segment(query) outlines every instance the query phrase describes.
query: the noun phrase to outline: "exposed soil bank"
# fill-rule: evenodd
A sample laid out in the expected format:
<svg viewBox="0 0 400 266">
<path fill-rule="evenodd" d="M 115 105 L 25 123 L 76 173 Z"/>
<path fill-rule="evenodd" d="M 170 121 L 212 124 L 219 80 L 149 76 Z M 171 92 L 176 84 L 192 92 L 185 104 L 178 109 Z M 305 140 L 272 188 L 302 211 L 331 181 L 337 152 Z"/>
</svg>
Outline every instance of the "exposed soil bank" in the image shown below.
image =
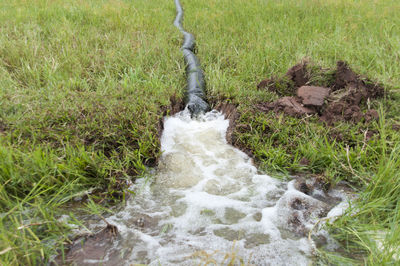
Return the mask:
<svg viewBox="0 0 400 266">
<path fill-rule="evenodd" d="M 266 79 L 260 82 L 257 87 L 260 89 L 266 89 L 276 93 L 282 97 L 273 102 L 266 102 L 256 105 L 262 112 L 277 111 L 281 111 L 291 116 L 300 117 L 306 115 L 318 115 L 321 121 L 331 125 L 338 121 L 345 121 L 357 123 L 362 121 L 367 122 L 378 119 L 378 112 L 374 109 L 369 109 L 364 112 L 360 108 L 371 100 L 384 96 L 384 89 L 382 85 L 372 81 L 356 73 L 343 61 L 338 61 L 336 69 L 323 69 L 307 61 L 303 61 L 289 69 L 287 73 L 281 78 L 276 78 Z"/>
<path fill-rule="evenodd" d="M 223 102 L 221 102 L 216 105 L 214 109 L 215 109 L 219 111 L 224 114 L 225 118 L 229 120 L 229 126 L 226 133 L 226 139 L 229 144 L 233 144 L 233 132 L 236 126 L 236 121 L 239 117 L 239 114 L 237 110 L 237 106 L 231 103 Z"/>
</svg>

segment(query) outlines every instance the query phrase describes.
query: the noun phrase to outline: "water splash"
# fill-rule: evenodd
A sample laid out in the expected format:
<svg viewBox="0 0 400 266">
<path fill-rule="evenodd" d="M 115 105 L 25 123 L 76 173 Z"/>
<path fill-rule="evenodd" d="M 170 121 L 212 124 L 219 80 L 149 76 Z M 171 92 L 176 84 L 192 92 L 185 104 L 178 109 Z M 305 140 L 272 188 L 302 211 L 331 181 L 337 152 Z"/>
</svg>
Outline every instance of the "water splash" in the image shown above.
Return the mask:
<svg viewBox="0 0 400 266">
<path fill-rule="evenodd" d="M 189 111 L 184 111 L 172 117 L 165 118 L 161 144 L 162 154 L 157 171 L 152 177 L 139 180 L 132 189 L 138 194 L 130 200 L 124 210 L 107 219 L 118 227 L 120 236 L 102 260 L 103 264 L 121 264 L 140 263 L 154 265 L 192 265 L 202 261 L 217 264 L 236 259 L 245 263 L 259 265 L 309 265 L 314 245 L 307 239 L 306 234 L 317 220 L 327 214 L 332 206 L 324 202 L 325 192 L 316 190 L 313 195 L 307 195 L 297 190 L 295 180 L 288 183 L 259 173 L 249 157 L 244 153 L 228 144 L 225 138 L 228 122 L 221 113 L 214 111 L 208 113 L 192 121 Z M 342 197 L 337 191 L 329 197 Z"/>
</svg>

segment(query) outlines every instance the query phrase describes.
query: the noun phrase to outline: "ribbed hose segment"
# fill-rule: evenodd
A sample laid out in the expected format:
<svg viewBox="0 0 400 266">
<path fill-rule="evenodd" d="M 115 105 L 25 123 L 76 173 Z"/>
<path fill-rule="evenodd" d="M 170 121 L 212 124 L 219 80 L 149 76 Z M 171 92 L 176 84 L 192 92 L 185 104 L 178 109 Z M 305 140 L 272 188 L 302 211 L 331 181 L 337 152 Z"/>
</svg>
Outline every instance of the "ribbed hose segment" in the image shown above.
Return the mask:
<svg viewBox="0 0 400 266">
<path fill-rule="evenodd" d="M 183 14 L 183 10 L 179 0 L 175 0 L 175 2 L 177 13 L 174 23 L 175 26 L 180 30 L 184 37 L 183 42 L 181 49 L 183 54 L 186 67 L 187 81 L 185 102 L 187 107 L 193 116 L 209 111 L 210 107 L 206 101 L 204 73 L 201 69 L 199 59 L 194 55 L 195 39 L 192 34 L 185 31 L 182 26 Z"/>
</svg>

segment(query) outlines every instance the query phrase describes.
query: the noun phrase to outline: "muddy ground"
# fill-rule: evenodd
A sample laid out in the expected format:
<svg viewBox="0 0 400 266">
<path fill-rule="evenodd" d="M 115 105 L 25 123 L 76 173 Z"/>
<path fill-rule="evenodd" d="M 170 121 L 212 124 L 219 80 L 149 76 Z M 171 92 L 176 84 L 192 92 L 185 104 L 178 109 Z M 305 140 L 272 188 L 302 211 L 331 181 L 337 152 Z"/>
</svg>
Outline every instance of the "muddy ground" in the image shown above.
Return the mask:
<svg viewBox="0 0 400 266">
<path fill-rule="evenodd" d="M 382 85 L 372 81 L 365 77 L 356 73 L 344 61 L 338 61 L 335 69 L 324 69 L 306 60 L 289 69 L 283 77 L 275 78 L 269 78 L 262 81 L 257 85 L 258 89 L 268 90 L 276 93 L 281 97 L 273 102 L 265 102 L 257 105 L 258 109 L 264 112 L 283 112 L 288 115 L 298 117 L 310 115 L 317 115 L 322 122 L 332 126 L 337 121 L 360 122 L 370 122 L 379 118 L 377 110 L 369 108 L 369 101 L 384 96 L 384 89 Z M 366 112 L 361 110 L 366 108 Z"/>
<path fill-rule="evenodd" d="M 108 250 L 112 248 L 114 240 L 118 237 L 118 230 L 116 226 L 108 224 L 104 229 L 94 234 L 78 237 L 74 240 L 72 245 L 69 245 L 64 254 L 60 254 L 54 258 L 55 259 L 48 264 L 54 266 L 61 265 L 95 265 L 92 263 L 97 261 L 100 265 L 102 261 L 105 257 Z M 113 256 L 112 261 L 121 263 L 118 258 L 118 254 L 115 255 L 117 256 Z"/>
</svg>

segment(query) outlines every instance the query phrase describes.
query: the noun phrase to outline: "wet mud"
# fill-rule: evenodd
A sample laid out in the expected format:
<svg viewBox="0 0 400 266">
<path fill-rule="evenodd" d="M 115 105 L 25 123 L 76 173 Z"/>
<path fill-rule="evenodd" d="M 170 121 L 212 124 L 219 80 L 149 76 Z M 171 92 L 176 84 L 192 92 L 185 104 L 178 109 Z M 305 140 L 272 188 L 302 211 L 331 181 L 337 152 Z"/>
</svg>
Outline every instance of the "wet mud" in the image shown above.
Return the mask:
<svg viewBox="0 0 400 266">
<path fill-rule="evenodd" d="M 57 265 L 91 265 L 96 264 L 97 261 L 100 265 L 106 256 L 110 256 L 107 253 L 109 249 L 113 246 L 114 241 L 118 238 L 118 231 L 117 227 L 111 224 L 107 224 L 105 228 L 96 233 L 90 235 L 82 236 L 78 238 L 71 244 L 65 250 L 65 254 L 60 254 L 49 264 L 54 266 Z M 118 261 L 118 255 L 112 260 L 116 262 Z"/>
<path fill-rule="evenodd" d="M 283 112 L 288 115 L 296 117 L 300 117 L 310 115 L 317 115 L 321 121 L 329 125 L 333 125 L 336 121 L 345 121 L 354 123 L 363 122 L 370 122 L 379 119 L 379 115 L 377 110 L 368 108 L 368 102 L 384 96 L 384 89 L 382 85 L 358 74 L 352 70 L 346 62 L 338 61 L 335 69 L 323 69 L 308 61 L 302 61 L 302 62 L 290 68 L 284 76 L 279 78 L 271 78 L 263 80 L 257 85 L 258 89 L 264 89 L 276 93 L 280 98 L 273 102 L 264 102 L 257 105 L 258 109 L 264 112 Z"/>
<path fill-rule="evenodd" d="M 204 259 L 201 255 L 211 256 L 216 261 L 222 261 L 235 245 L 235 257 L 247 259 L 250 264 L 261 265 L 268 260 L 273 265 L 287 265 L 295 262 L 299 265 L 308 265 L 313 255 L 313 246 L 308 237 L 316 222 L 323 217 L 328 217 L 337 204 L 346 200 L 346 194 L 332 188 L 321 180 L 313 180 L 299 178 L 288 183 L 265 175 L 259 174 L 251 159 L 240 151 L 227 144 L 227 129 L 234 126 L 238 112 L 235 105 L 226 103 L 216 106 L 224 115 L 216 111 L 208 113 L 200 120 L 192 120 L 188 110 L 165 119 L 162 140 L 163 155 L 159 162 L 155 176 L 138 180 L 130 189 L 137 192 L 135 198 L 128 200 L 126 206 L 102 221 L 106 222 L 91 226 L 106 226 L 107 228 L 93 235 L 81 237 L 66 249 L 63 256 L 54 265 L 126 265 L 137 263 L 156 265 L 195 265 Z M 315 235 L 323 245 L 329 238 L 328 233 L 314 231 Z"/>
</svg>

